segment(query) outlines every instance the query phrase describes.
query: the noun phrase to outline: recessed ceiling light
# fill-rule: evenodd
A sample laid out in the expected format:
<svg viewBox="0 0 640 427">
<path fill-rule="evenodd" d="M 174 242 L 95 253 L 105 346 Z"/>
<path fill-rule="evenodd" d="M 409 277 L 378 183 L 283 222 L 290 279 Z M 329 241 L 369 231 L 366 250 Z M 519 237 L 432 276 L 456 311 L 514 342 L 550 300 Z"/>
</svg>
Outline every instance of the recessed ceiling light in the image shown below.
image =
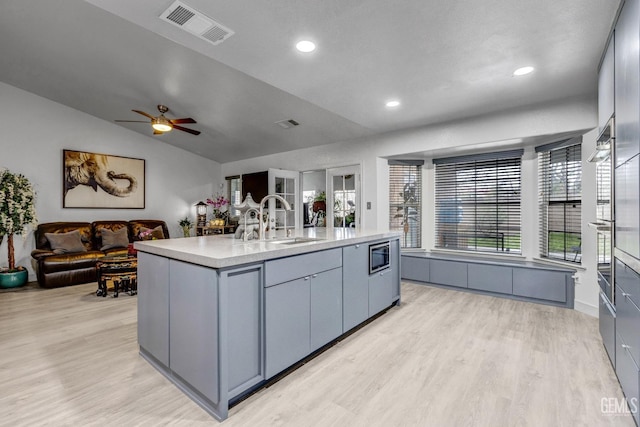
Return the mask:
<svg viewBox="0 0 640 427">
<path fill-rule="evenodd" d="M 387 101 L 385 105 L 388 107 L 392 108 L 397 107 L 401 104 L 400 103 L 398 100 L 389 100 L 391 101 Z"/>
<path fill-rule="evenodd" d="M 296 45 L 298 51 L 306 53 L 314 51 L 316 47 L 315 43 L 312 42 L 307 40 L 301 40 L 303 41 L 299 41 Z"/>
<path fill-rule="evenodd" d="M 534 67 L 530 66 L 527 66 L 523 67 L 516 69 L 513 73 L 514 76 L 520 76 L 532 73 L 534 71 Z"/>
</svg>

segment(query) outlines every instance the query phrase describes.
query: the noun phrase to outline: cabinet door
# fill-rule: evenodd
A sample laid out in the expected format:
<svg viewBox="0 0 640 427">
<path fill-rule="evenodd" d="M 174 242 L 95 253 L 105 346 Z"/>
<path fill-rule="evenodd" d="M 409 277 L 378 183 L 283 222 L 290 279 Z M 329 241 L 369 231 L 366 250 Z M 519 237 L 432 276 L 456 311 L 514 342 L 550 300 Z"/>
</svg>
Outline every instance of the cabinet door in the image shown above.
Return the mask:
<svg viewBox="0 0 640 427">
<path fill-rule="evenodd" d="M 438 284 L 461 287 L 467 288 L 467 263 L 465 262 L 430 259 L 430 282 Z"/>
<path fill-rule="evenodd" d="M 264 379 L 262 356 L 263 326 L 263 285 L 262 281 L 263 273 L 262 264 L 252 266 L 225 271 L 220 276 L 220 287 L 224 286 L 228 300 L 227 305 L 227 317 L 228 363 L 229 367 L 228 382 L 229 397 L 233 397 Z"/>
<path fill-rule="evenodd" d="M 391 305 L 393 301 L 393 278 L 392 269 L 389 268 L 369 276 L 369 317 L 373 316 Z"/>
<path fill-rule="evenodd" d="M 343 332 L 346 332 L 366 320 L 369 316 L 369 295 L 368 252 L 368 245 L 365 244 L 361 245 L 355 245 L 343 248 Z"/>
<path fill-rule="evenodd" d="M 267 379 L 292 365 L 309 354 L 310 346 L 310 276 L 265 288 L 265 318 L 266 340 L 266 375 Z"/>
<path fill-rule="evenodd" d="M 570 275 L 563 272 L 523 268 L 517 268 L 513 267 L 513 295 L 521 296 L 558 302 L 567 303 L 567 281 L 570 280 Z"/>
<path fill-rule="evenodd" d="M 342 334 L 343 323 L 342 290 L 342 268 L 335 269 L 312 275 L 310 283 L 310 339 L 311 353 Z"/>
<path fill-rule="evenodd" d="M 399 240 L 390 240 L 390 267 L 391 271 L 392 291 L 392 300 L 396 301 L 400 299 L 400 273 L 401 275 L 400 266 L 400 246 Z"/>
<path fill-rule="evenodd" d="M 507 294 L 512 294 L 512 268 L 501 266 L 477 264 L 468 264 L 468 287 L 474 289 Z"/>
<path fill-rule="evenodd" d="M 626 162 L 640 152 L 640 142 L 638 138 L 640 131 L 640 62 L 638 56 L 638 40 L 640 32 L 640 26 L 638 0 L 626 0 L 623 7 L 615 28 L 615 82 L 615 109 L 616 119 L 615 124 L 616 166 Z"/>
<path fill-rule="evenodd" d="M 404 255 L 401 258 L 401 274 L 403 279 L 424 282 L 429 282 L 429 259 L 425 257 L 410 256 Z"/>
<path fill-rule="evenodd" d="M 137 274 L 138 286 L 138 343 L 141 348 L 167 367 L 169 366 L 169 259 L 162 257 L 138 251 L 138 270 Z"/>
<path fill-rule="evenodd" d="M 219 400 L 219 379 L 218 374 L 219 358 L 218 287 L 216 270 L 175 260 L 170 260 L 170 296 L 169 300 L 170 338 L 170 370 L 216 404 Z"/>
<path fill-rule="evenodd" d="M 614 98 L 615 85 L 614 80 L 615 65 L 614 58 L 614 33 L 608 44 L 598 76 L 598 119 L 599 133 L 603 130 L 607 122 L 613 114 L 615 109 Z"/>
<path fill-rule="evenodd" d="M 615 313 L 613 309 L 602 292 L 600 292 L 599 315 L 599 328 L 605 349 L 613 366 L 615 367 L 615 358 L 616 360 L 615 351 L 616 351 L 615 338 L 616 333 L 615 330 L 616 322 Z"/>
</svg>

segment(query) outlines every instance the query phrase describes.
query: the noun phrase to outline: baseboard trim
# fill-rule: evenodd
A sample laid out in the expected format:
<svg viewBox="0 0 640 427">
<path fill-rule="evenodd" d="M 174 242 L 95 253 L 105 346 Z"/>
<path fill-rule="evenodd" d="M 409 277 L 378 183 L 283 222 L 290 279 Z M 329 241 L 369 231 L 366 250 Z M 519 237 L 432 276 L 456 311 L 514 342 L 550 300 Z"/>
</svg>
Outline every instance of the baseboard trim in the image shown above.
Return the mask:
<svg viewBox="0 0 640 427">
<path fill-rule="evenodd" d="M 583 302 L 575 299 L 574 304 L 574 308 L 575 310 L 591 316 L 597 318 L 599 317 L 599 308 L 600 307 L 589 304 Z"/>
</svg>

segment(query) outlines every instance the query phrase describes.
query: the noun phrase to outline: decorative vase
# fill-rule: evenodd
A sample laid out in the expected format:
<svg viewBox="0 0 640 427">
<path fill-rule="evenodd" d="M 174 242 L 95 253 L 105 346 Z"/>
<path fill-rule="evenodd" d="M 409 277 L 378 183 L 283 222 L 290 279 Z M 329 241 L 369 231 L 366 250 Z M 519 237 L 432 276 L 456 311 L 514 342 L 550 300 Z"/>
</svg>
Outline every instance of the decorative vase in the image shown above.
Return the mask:
<svg viewBox="0 0 640 427">
<path fill-rule="evenodd" d="M 183 226 L 182 229 L 183 229 L 183 233 L 184 237 L 190 237 L 190 227 L 188 226 Z"/>
<path fill-rule="evenodd" d="M 22 286 L 26 284 L 28 280 L 28 271 L 25 269 L 12 272 L 0 272 L 0 288 L 13 288 Z"/>
</svg>

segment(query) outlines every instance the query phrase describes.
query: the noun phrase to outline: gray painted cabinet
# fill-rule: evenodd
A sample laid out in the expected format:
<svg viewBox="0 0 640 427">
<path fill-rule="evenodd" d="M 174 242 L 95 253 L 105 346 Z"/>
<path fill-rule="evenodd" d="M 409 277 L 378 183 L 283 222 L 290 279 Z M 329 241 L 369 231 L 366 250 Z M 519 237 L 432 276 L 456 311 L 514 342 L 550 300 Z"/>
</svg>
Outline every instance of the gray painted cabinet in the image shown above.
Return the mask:
<svg viewBox="0 0 640 427">
<path fill-rule="evenodd" d="M 290 366 L 310 353 L 310 276 L 298 279 L 268 287 L 265 290 L 266 367 L 265 371 L 267 379 Z"/>
<path fill-rule="evenodd" d="M 139 345 L 164 366 L 169 366 L 169 259 L 140 252 L 138 252 L 138 297 L 137 301 L 138 307 L 138 339 Z"/>
<path fill-rule="evenodd" d="M 429 269 L 430 263 L 425 261 L 421 258 L 417 257 L 403 256 L 401 259 L 401 266 L 402 278 L 409 280 L 428 282 L 430 281 L 430 274 Z"/>
<path fill-rule="evenodd" d="M 342 280 L 342 268 L 338 268 L 312 275 L 310 281 L 310 352 L 314 351 L 338 337 L 342 334 L 343 324 L 343 303 Z"/>
<path fill-rule="evenodd" d="M 614 77 L 615 69 L 614 46 L 615 35 L 612 34 L 606 49 L 599 72 L 598 79 L 598 124 L 600 133 L 604 129 L 609 119 L 613 116 L 615 109 L 615 82 Z"/>
<path fill-rule="evenodd" d="M 369 276 L 369 316 L 373 316 L 391 305 L 393 301 L 394 292 L 393 279 L 393 271 L 390 267 L 386 269 L 375 273 Z"/>
<path fill-rule="evenodd" d="M 640 15 L 639 0 L 626 0 L 615 27 L 615 108 L 616 166 L 623 164 L 640 152 L 640 141 L 638 137 L 640 133 L 640 62 L 638 56 L 638 46 L 640 30 Z"/>
<path fill-rule="evenodd" d="M 472 289 L 509 294 L 513 293 L 513 269 L 510 267 L 506 267 L 494 265 L 472 264 L 468 264 L 468 288 Z"/>
<path fill-rule="evenodd" d="M 467 263 L 465 262 L 432 259 L 430 262 L 429 272 L 430 270 L 430 281 L 434 283 L 465 288 L 467 287 Z"/>
<path fill-rule="evenodd" d="M 262 355 L 263 339 L 263 263 L 224 271 L 220 273 L 219 281 L 227 295 L 228 363 L 229 367 L 228 382 L 229 396 L 233 397 L 265 379 L 263 368 L 263 359 Z"/>
<path fill-rule="evenodd" d="M 369 304 L 368 245 L 357 244 L 343 248 L 343 332 L 346 332 L 356 326 L 365 321 L 369 316 Z"/>
<path fill-rule="evenodd" d="M 563 303 L 567 303 L 567 286 L 571 283 L 566 283 L 570 278 L 571 274 L 562 272 L 525 269 L 514 269 L 513 274 L 513 295 L 553 301 Z M 558 283 L 565 284 L 564 286 L 557 286 Z"/>
<path fill-rule="evenodd" d="M 218 287 L 216 270 L 170 259 L 170 313 L 169 317 L 170 357 L 169 366 L 173 374 L 190 384 L 211 401 L 217 403 L 219 399 L 218 354 L 218 312 L 211 307 L 218 307 Z"/>
<path fill-rule="evenodd" d="M 616 347 L 615 337 L 616 335 L 616 315 L 615 311 L 603 293 L 600 291 L 599 306 L 599 329 L 606 352 L 615 369 L 615 365 L 616 355 L 615 357 Z"/>
</svg>

